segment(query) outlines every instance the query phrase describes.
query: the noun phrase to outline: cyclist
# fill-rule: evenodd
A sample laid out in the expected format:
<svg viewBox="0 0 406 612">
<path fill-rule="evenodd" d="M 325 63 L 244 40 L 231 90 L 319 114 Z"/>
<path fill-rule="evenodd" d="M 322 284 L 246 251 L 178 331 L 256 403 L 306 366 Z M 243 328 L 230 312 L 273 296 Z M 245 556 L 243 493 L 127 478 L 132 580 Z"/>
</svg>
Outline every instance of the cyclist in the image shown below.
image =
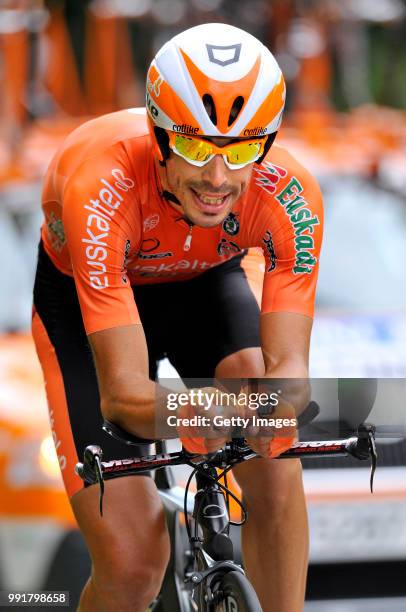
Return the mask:
<svg viewBox="0 0 406 612">
<path fill-rule="evenodd" d="M 44 215 L 34 295 L 33 333 L 44 374 L 54 439 L 67 492 L 92 557 L 93 570 L 81 596 L 80 611 L 144 610 L 160 589 L 170 550 L 162 508 L 153 481 L 146 476 L 108 480 L 104 519 L 98 516 L 97 487 L 85 488 L 73 470 L 88 443 L 101 444 L 106 458 L 126 456 L 128 450 L 101 431 L 102 414 L 142 439 L 154 438 L 154 410 L 156 398 L 166 398 L 167 391 L 154 382 L 158 359 L 167 354 L 182 378 L 306 377 L 322 227 L 322 198 L 316 181 L 285 149 L 272 145 L 281 121 L 285 97 L 284 77 L 270 51 L 248 33 L 224 24 L 206 24 L 183 32 L 164 45 L 151 64 L 147 78 L 146 109 L 123 110 L 85 123 L 70 135 L 51 163 L 45 179 L 42 204 Z M 307 524 L 300 465 L 297 461 L 275 462 L 271 460 L 291 444 L 291 438 L 260 438 L 251 444 L 264 457 L 234 469 L 250 514 L 242 534 L 244 562 L 265 611 L 294 612 L 302 609 L 307 565 Z M 221 433 L 205 443 L 204 450 L 222 447 L 226 439 Z"/>
</svg>

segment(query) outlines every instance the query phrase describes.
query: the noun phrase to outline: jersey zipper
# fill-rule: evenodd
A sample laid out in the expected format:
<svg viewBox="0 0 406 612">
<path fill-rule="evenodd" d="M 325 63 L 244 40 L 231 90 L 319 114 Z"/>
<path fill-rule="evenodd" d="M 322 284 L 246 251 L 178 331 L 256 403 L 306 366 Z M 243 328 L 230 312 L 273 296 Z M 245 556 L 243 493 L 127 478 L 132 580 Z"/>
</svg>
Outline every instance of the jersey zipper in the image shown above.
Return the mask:
<svg viewBox="0 0 406 612">
<path fill-rule="evenodd" d="M 189 231 L 186 237 L 183 248 L 184 251 L 189 251 L 191 247 L 192 237 L 192 233 L 193 225 L 189 225 Z"/>
</svg>

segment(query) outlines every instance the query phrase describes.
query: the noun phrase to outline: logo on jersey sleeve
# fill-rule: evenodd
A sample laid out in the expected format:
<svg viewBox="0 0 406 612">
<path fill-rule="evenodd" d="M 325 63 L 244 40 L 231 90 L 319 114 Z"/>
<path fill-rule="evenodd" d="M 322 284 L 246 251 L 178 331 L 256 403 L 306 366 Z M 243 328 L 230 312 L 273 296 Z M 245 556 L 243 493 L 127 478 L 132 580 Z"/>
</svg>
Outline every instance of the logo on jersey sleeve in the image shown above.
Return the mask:
<svg viewBox="0 0 406 612">
<path fill-rule="evenodd" d="M 52 211 L 48 217 L 47 215 L 46 227 L 47 225 L 47 233 L 53 247 L 57 252 L 61 252 L 63 248 L 66 244 L 66 238 L 63 225 L 62 219 L 58 219 Z"/>
<path fill-rule="evenodd" d="M 267 268 L 267 272 L 271 272 L 275 269 L 276 265 L 276 256 L 273 243 L 271 232 L 267 230 L 262 240 L 268 252 L 270 260 L 270 265 L 268 269 Z"/>
<path fill-rule="evenodd" d="M 313 214 L 307 202 L 302 195 L 303 187 L 296 177 L 292 177 L 289 183 L 279 194 L 275 196 L 280 205 L 284 207 L 286 213 L 294 230 L 295 236 L 294 240 L 296 257 L 293 269 L 294 274 L 310 274 L 313 270 L 318 260 L 313 253 L 315 246 L 313 235 L 316 226 L 320 224 L 318 216 Z"/>
<path fill-rule="evenodd" d="M 86 237 L 81 240 L 86 245 L 85 250 L 90 284 L 93 289 L 103 290 L 109 286 L 109 280 L 107 274 L 107 266 L 105 262 L 108 256 L 108 240 L 110 232 L 110 223 L 124 200 L 125 194 L 135 186 L 135 182 L 124 174 L 123 170 L 114 167 L 108 180 L 104 178 L 100 179 L 101 187 L 95 199 L 91 198 L 84 208 L 89 212 L 86 224 Z"/>
<path fill-rule="evenodd" d="M 233 236 L 237 235 L 240 229 L 240 225 L 237 217 L 234 213 L 230 212 L 226 218 L 224 220 L 222 226 L 224 231 L 228 234 L 232 236 Z"/>
<path fill-rule="evenodd" d="M 124 255 L 123 262 L 122 270 L 125 270 L 127 267 L 129 260 L 129 255 L 131 247 L 131 241 L 128 239 L 127 238 L 125 245 Z"/>
<path fill-rule="evenodd" d="M 254 168 L 255 174 L 256 172 L 255 183 L 269 194 L 273 194 L 276 192 L 278 183 L 281 179 L 286 177 L 288 173 L 285 169 L 277 165 L 271 163 L 265 160 L 260 166 Z"/>
<path fill-rule="evenodd" d="M 127 268 L 128 263 L 129 259 L 129 255 L 131 246 L 131 241 L 127 238 L 125 245 L 125 249 L 122 268 L 122 272 L 124 272 Z M 125 273 L 122 276 L 122 281 L 124 284 L 128 284 L 128 279 Z"/>
<path fill-rule="evenodd" d="M 216 45 L 206 44 L 207 49 L 210 62 L 217 64 L 221 66 L 225 66 L 239 61 L 241 50 L 241 43 L 237 43 L 237 44 L 225 46 L 220 46 Z"/>
</svg>

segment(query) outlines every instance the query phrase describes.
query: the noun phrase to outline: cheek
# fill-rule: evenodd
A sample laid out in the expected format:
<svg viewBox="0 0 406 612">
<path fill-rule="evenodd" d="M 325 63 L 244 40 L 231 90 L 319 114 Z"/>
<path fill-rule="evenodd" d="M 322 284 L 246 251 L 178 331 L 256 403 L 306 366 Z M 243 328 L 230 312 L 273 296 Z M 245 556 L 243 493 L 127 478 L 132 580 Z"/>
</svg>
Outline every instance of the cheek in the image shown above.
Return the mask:
<svg viewBox="0 0 406 612">
<path fill-rule="evenodd" d="M 179 164 L 167 162 L 167 177 L 168 183 L 172 191 L 175 192 L 175 191 L 180 192 L 185 191 L 186 185 L 185 185 L 188 179 L 188 174 L 186 170 L 178 167 Z"/>
<path fill-rule="evenodd" d="M 184 196 L 184 195 L 186 191 L 186 178 L 182 175 L 178 175 L 175 177 L 174 184 L 174 190 L 175 188 L 178 194 L 179 195 Z"/>
<path fill-rule="evenodd" d="M 238 177 L 239 181 L 239 185 L 241 192 L 245 191 L 250 181 L 252 173 L 252 167 L 250 167 L 246 169 L 245 168 L 241 170 L 241 175 Z"/>
<path fill-rule="evenodd" d="M 168 181 L 169 191 L 179 196 L 182 193 L 183 189 L 183 184 L 182 177 L 178 173 L 172 172 L 168 172 Z"/>
</svg>

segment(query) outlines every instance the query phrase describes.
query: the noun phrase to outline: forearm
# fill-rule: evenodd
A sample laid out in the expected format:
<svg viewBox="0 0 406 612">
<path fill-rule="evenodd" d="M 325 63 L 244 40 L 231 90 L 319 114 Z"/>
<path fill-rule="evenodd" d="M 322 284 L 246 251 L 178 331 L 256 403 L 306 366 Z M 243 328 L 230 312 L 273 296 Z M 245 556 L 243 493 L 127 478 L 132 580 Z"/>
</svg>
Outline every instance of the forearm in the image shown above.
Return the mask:
<svg viewBox="0 0 406 612">
<path fill-rule="evenodd" d="M 309 353 L 312 319 L 306 316 L 293 313 L 282 313 L 269 313 L 261 317 L 261 339 L 265 368 L 265 378 L 278 379 L 279 385 L 283 392 L 282 397 L 292 404 L 296 414 L 300 414 L 308 404 L 310 397 L 309 370 Z"/>
<path fill-rule="evenodd" d="M 101 409 L 104 417 L 136 436 L 149 439 L 170 439 L 187 435 L 196 437 L 197 431 L 194 423 L 188 425 L 190 418 L 196 415 L 210 420 L 216 412 L 216 406 L 211 403 L 206 406 L 205 395 L 212 396 L 216 393 L 216 388 L 189 389 L 178 393 L 166 388 L 146 378 L 140 377 L 124 381 L 120 385 L 116 379 L 115 388 L 119 390 L 116 394 L 110 390 L 102 395 Z"/>
</svg>

